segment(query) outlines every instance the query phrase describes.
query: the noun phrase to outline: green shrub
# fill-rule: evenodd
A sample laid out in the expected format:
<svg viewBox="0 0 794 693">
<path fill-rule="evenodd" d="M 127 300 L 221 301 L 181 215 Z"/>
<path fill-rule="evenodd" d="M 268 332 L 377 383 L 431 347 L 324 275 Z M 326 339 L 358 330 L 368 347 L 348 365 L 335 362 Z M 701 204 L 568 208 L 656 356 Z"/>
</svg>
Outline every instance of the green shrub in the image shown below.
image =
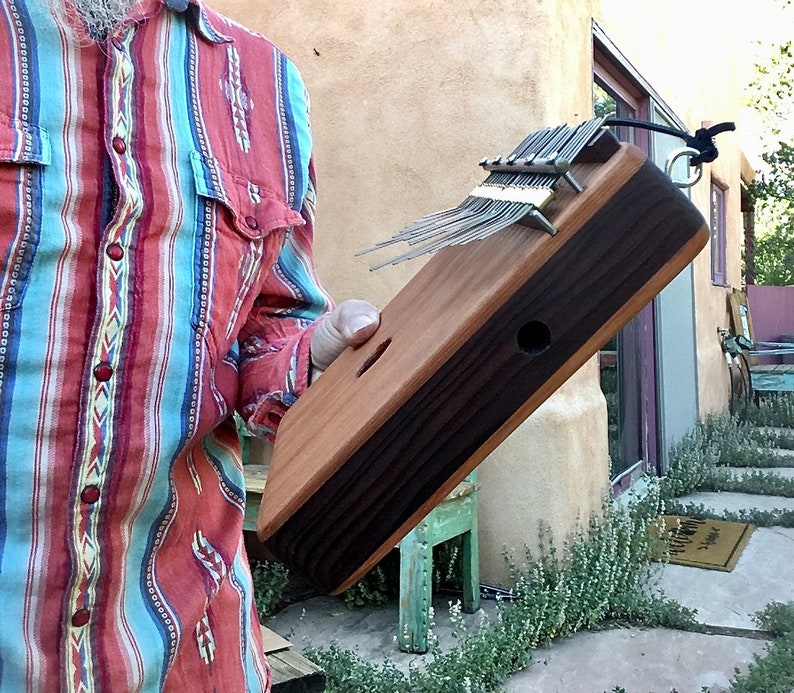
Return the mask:
<svg viewBox="0 0 794 693">
<path fill-rule="evenodd" d="M 366 690 L 370 693 L 391 693 L 395 690 L 428 693 L 450 693 L 494 690 L 508 675 L 530 664 L 532 650 L 553 639 L 582 629 L 599 627 L 606 619 L 683 628 L 696 628 L 694 613 L 669 600 L 649 594 L 650 559 L 665 557 L 656 522 L 659 509 L 658 493 L 654 489 L 648 497 L 624 510 L 605 503 L 602 516 L 592 518 L 588 526 L 579 530 L 558 550 L 547 527 L 541 530 L 541 548 L 537 557 L 526 551 L 529 568 L 521 569 L 511 563 L 511 573 L 515 586 L 510 600 L 498 601 L 496 618 L 484 621 L 473 633 L 467 632 L 457 603 L 450 610 L 457 646 L 443 652 L 433 638 L 425 666 L 403 673 L 387 660 L 381 665 L 370 664 L 354 653 L 340 649 L 337 645 L 308 648 L 307 655 L 326 671 L 329 692 L 343 693 Z"/>
<path fill-rule="evenodd" d="M 288 583 L 288 571 L 281 563 L 268 561 L 251 561 L 251 568 L 254 591 L 254 598 L 260 620 L 273 614 L 281 606 L 284 590 Z"/>
<path fill-rule="evenodd" d="M 794 428 L 794 393 L 770 393 L 763 396 L 760 400 L 758 406 L 750 405 L 742 412 L 742 418 L 749 423 L 758 426 L 767 426 L 789 428 Z"/>
<path fill-rule="evenodd" d="M 757 615 L 756 619 L 761 626 L 771 631 L 776 637 L 768 646 L 763 656 L 755 655 L 746 672 L 741 673 L 737 670 L 730 688 L 731 693 L 790 693 L 794 688 L 794 603 L 773 602 Z"/>
</svg>

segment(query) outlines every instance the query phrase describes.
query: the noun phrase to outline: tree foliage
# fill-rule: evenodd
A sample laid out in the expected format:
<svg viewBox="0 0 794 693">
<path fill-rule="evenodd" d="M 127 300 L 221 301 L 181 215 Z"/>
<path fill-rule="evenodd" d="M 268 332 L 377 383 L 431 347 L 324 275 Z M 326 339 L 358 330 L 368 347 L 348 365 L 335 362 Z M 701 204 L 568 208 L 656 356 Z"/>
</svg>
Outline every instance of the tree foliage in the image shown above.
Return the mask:
<svg viewBox="0 0 794 693">
<path fill-rule="evenodd" d="M 756 272 L 755 281 L 759 284 L 782 286 L 794 285 L 794 147 L 790 144 L 780 141 L 776 150 L 763 155 L 763 160 L 768 168 L 753 185 L 751 191 L 755 202 L 757 235 L 756 233 L 754 259 Z"/>
<path fill-rule="evenodd" d="M 794 285 L 794 147 L 792 143 L 792 130 L 794 110 L 794 47 L 789 39 L 775 46 L 767 63 L 756 66 L 756 77 L 750 89 L 752 107 L 756 110 L 769 137 L 770 143 L 762 157 L 765 167 L 750 190 L 754 202 L 756 218 L 756 235 L 754 251 L 755 283 L 771 285 Z M 785 3 L 787 11 L 791 9 L 791 2 Z"/>
</svg>

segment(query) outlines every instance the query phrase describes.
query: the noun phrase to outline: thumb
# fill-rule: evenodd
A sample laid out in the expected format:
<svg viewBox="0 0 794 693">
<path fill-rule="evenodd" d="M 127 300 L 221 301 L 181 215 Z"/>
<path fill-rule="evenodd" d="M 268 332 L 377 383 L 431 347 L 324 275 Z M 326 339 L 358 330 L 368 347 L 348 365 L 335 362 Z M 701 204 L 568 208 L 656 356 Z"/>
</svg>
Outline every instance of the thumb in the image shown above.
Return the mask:
<svg viewBox="0 0 794 693">
<path fill-rule="evenodd" d="M 377 308 L 368 302 L 350 299 L 342 302 L 329 313 L 322 317 L 312 336 L 311 345 L 311 357 L 313 368 L 323 371 L 349 346 L 359 346 L 368 340 L 377 330 L 380 318 Z"/>
</svg>

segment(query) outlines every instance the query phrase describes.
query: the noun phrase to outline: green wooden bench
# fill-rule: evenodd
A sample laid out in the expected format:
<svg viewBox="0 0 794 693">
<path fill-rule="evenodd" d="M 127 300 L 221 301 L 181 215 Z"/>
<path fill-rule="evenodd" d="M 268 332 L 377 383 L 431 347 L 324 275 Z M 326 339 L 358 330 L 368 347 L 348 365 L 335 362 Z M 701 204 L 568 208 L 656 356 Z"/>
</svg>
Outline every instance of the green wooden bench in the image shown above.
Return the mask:
<svg viewBox="0 0 794 693">
<path fill-rule="evenodd" d="M 480 590 L 477 512 L 477 491 L 476 472 L 461 483 L 400 542 L 400 587 L 398 645 L 402 651 L 421 653 L 428 650 L 429 609 L 432 603 L 433 547 L 461 535 L 461 553 L 463 580 L 462 610 L 467 613 L 474 613 L 480 606 Z M 258 511 L 267 480 L 267 465 L 245 464 L 246 503 L 244 529 L 255 531 Z M 243 440 L 244 459 L 248 459 L 250 441 Z"/>
<path fill-rule="evenodd" d="M 402 651 L 422 653 L 428 650 L 429 609 L 432 603 L 433 547 L 461 535 L 461 553 L 463 580 L 462 610 L 467 613 L 474 613 L 480 607 L 480 592 L 476 471 L 461 483 L 422 521 L 400 542 L 400 594 L 398 644 Z"/>
</svg>

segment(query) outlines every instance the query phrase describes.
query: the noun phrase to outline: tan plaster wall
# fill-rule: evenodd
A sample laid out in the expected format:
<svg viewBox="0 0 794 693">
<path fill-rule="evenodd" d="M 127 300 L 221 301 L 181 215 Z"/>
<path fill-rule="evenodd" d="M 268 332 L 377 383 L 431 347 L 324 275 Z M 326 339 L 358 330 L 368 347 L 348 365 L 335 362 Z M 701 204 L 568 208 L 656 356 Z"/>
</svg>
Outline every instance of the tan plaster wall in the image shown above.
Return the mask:
<svg viewBox="0 0 794 693">
<path fill-rule="evenodd" d="M 596 16 L 613 39 L 693 129 L 702 117 L 722 120 L 734 117 L 721 77 L 716 86 L 690 89 L 691 58 L 710 58 L 706 72 L 726 58 L 724 50 L 692 49 L 678 23 L 694 16 L 697 3 L 675 0 L 658 13 L 659 3 L 587 0 L 576 2 L 497 0 L 333 2 L 322 0 L 264 3 L 259 0 L 215 0 L 214 7 L 270 37 L 297 62 L 312 97 L 316 165 L 319 181 L 317 267 L 327 288 L 339 300 L 355 295 L 383 306 L 421 265 L 418 261 L 373 273 L 367 270 L 370 258 L 355 258 L 354 253 L 388 236 L 422 214 L 456 204 L 483 177 L 476 163 L 484 156 L 508 152 L 532 129 L 586 119 L 591 113 L 591 16 Z M 548 523 L 559 538 L 599 510 L 608 482 L 606 407 L 599 388 L 597 363 L 593 359 L 519 429 L 480 467 L 481 493 L 480 535 L 483 580 L 499 584 L 508 582 L 503 548 L 521 553 L 525 541 L 534 547 L 540 520 Z M 716 324 L 724 324 L 722 290 L 705 285 L 698 289 L 698 338 L 709 346 L 699 356 L 701 398 L 707 410 L 724 406 L 726 381 L 710 345 L 716 345 Z M 696 264 L 696 279 L 701 286 L 710 265 L 700 257 Z M 692 197 L 707 206 L 703 182 Z M 738 281 L 736 257 L 730 257 L 731 281 Z M 661 51 L 673 57 L 667 65 L 656 61 Z M 720 21 L 721 12 L 708 13 L 708 22 Z M 730 135 L 720 144 L 731 151 Z"/>
</svg>

